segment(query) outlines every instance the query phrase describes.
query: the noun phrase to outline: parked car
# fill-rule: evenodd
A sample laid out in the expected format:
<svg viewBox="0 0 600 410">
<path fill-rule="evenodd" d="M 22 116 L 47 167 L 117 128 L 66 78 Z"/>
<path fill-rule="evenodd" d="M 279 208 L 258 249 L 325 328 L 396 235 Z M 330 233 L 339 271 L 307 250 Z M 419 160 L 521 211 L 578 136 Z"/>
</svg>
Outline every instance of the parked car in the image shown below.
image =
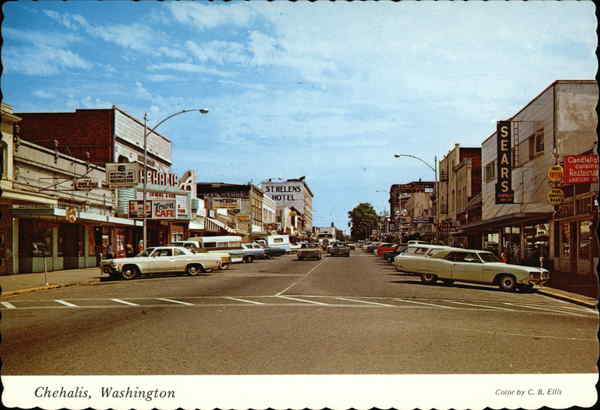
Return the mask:
<svg viewBox="0 0 600 410">
<path fill-rule="evenodd" d="M 513 291 L 519 287 L 532 287 L 546 284 L 550 279 L 550 274 L 548 270 L 542 268 L 504 263 L 492 252 L 478 250 L 453 248 L 438 251 L 430 257 L 411 257 L 403 259 L 400 263 L 403 269 L 418 273 L 424 283 L 432 284 L 440 280 L 448 285 L 456 281 L 498 285 L 502 290 Z"/>
<path fill-rule="evenodd" d="M 428 242 L 420 240 L 409 240 L 408 243 L 408 245 L 415 245 L 424 244 L 428 244 Z"/>
<path fill-rule="evenodd" d="M 241 245 L 246 249 L 251 249 L 257 251 L 253 253 L 253 255 L 255 259 L 270 259 L 271 255 L 268 254 L 266 249 L 261 245 L 260 244 L 255 242 L 250 242 L 252 243 L 246 243 Z"/>
<path fill-rule="evenodd" d="M 330 247 L 328 251 L 329 255 L 334 256 L 344 256 L 349 257 L 350 255 L 350 248 L 344 244 L 339 242 L 334 244 Z"/>
<path fill-rule="evenodd" d="M 197 247 L 194 241 L 177 241 L 172 243 L 168 244 L 168 246 L 184 247 L 194 253 L 206 253 L 208 252 Z M 221 264 L 220 269 L 228 269 L 232 261 L 232 257 L 229 253 L 225 252 L 211 252 L 210 255 L 217 256 L 221 258 Z"/>
<path fill-rule="evenodd" d="M 408 273 L 415 273 L 411 271 L 408 271 L 404 268 L 402 263 L 406 258 L 415 257 L 419 258 L 424 257 L 430 257 L 437 252 L 442 250 L 453 249 L 461 249 L 459 248 L 452 248 L 448 246 L 442 245 L 437 245 L 422 244 L 418 245 L 411 245 L 407 246 L 405 250 L 400 253 L 394 258 L 393 263 L 397 271 Z"/>
<path fill-rule="evenodd" d="M 376 243 L 372 243 L 366 246 L 365 250 L 370 253 L 372 253 L 377 247 L 381 245 L 381 243 L 379 242 L 374 242 Z"/>
<path fill-rule="evenodd" d="M 302 246 L 297 252 L 297 259 L 299 260 L 314 259 L 320 260 L 322 257 L 321 250 L 318 246 L 310 245 L 307 244 Z"/>
<path fill-rule="evenodd" d="M 407 245 L 404 245 L 400 244 L 393 247 L 395 248 L 389 251 L 385 251 L 383 254 L 383 258 L 387 261 L 392 263 L 394 258 L 405 250 L 407 249 Z"/>
<path fill-rule="evenodd" d="M 156 273 L 164 273 L 183 272 L 194 277 L 202 272 L 209 272 L 220 267 L 222 257 L 206 253 L 195 253 L 185 247 L 165 246 L 160 247 L 151 247 L 144 250 L 134 257 L 127 258 L 107 259 L 102 261 L 100 267 L 103 273 L 107 273 L 113 277 L 120 277 L 126 280 L 130 280 L 140 275 L 146 275 Z"/>
<path fill-rule="evenodd" d="M 390 243 L 385 243 L 376 248 L 375 255 L 378 256 L 383 256 L 383 254 L 384 252 L 394 250 L 397 245 L 398 244 Z"/>
</svg>

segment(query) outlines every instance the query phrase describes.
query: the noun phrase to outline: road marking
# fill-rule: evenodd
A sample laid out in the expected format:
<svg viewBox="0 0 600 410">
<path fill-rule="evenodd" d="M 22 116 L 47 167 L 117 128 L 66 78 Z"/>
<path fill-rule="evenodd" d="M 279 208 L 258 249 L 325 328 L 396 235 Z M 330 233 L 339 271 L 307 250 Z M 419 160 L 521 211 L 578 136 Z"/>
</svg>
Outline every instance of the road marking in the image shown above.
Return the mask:
<svg viewBox="0 0 600 410">
<path fill-rule="evenodd" d="M 297 301 L 320 305 L 329 306 L 329 304 L 324 303 L 320 302 L 307 300 L 303 299 L 285 296 L 278 296 L 278 298 L 280 298 Z"/>
<path fill-rule="evenodd" d="M 516 310 L 512 309 L 504 308 L 500 307 L 496 307 L 487 305 L 482 305 L 469 303 L 453 301 L 450 301 L 450 303 L 452 303 L 464 305 L 468 305 L 473 306 L 486 308 L 493 309 L 503 310 L 507 311 L 516 312 Z"/>
<path fill-rule="evenodd" d="M 8 309 L 16 309 L 16 307 L 12 304 L 9 302 L 2 302 L 0 303 Z"/>
<path fill-rule="evenodd" d="M 264 305 L 264 303 L 255 301 L 242 299 L 231 297 L 226 296 L 225 299 L 229 299 L 231 300 L 243 302 L 260 305 Z"/>
<path fill-rule="evenodd" d="M 180 304 L 188 306 L 194 306 L 194 304 L 177 300 L 175 300 L 167 298 L 157 298 L 157 300 L 158 300 Z"/>
<path fill-rule="evenodd" d="M 549 312 L 561 313 L 562 314 L 581 317 L 589 317 L 589 315 L 583 315 L 554 309 L 537 307 L 524 304 L 518 304 L 510 303 L 506 303 L 513 306 L 523 307 L 531 309 L 535 309 L 544 311 Z"/>
<path fill-rule="evenodd" d="M 79 306 L 65 301 L 63 300 L 53 300 L 56 302 L 69 307 L 79 307 Z"/>
<path fill-rule="evenodd" d="M 349 298 L 339 297 L 334 298 L 336 299 L 348 301 L 362 303 L 376 305 L 388 307 L 397 307 L 396 305 L 392 305 L 375 302 L 366 301 L 351 299 Z"/>
<path fill-rule="evenodd" d="M 328 258 L 324 258 L 320 263 L 315 266 L 301 278 L 297 281 L 293 283 L 289 286 L 283 290 L 277 293 L 275 296 L 279 296 L 297 284 L 304 279 L 320 266 L 328 260 Z"/>
<path fill-rule="evenodd" d="M 397 298 L 393 298 L 393 300 L 396 300 L 404 302 L 413 303 L 424 305 L 427 305 L 440 308 L 449 309 L 455 309 L 453 310 L 459 309 L 453 307 L 441 305 L 434 304 L 422 302 L 420 302 L 408 300 Z"/>
<path fill-rule="evenodd" d="M 120 303 L 127 305 L 134 306 L 139 306 L 139 304 L 137 304 L 129 302 L 119 299 L 116 299 L 110 299 L 115 302 Z"/>
</svg>

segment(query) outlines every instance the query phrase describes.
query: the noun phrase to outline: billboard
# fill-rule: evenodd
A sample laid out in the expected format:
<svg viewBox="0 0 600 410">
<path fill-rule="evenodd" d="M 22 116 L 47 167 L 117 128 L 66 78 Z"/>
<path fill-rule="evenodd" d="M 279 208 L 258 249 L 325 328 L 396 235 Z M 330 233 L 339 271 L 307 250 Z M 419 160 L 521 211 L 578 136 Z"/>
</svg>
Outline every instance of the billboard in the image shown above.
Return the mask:
<svg viewBox="0 0 600 410">
<path fill-rule="evenodd" d="M 586 154 L 582 155 L 566 155 L 564 158 L 563 184 L 594 183 L 598 182 L 598 155 L 594 154 Z"/>
<path fill-rule="evenodd" d="M 497 182 L 495 188 L 495 204 L 510 204 L 514 203 L 514 192 L 512 189 L 512 161 L 511 138 L 511 121 L 498 121 L 496 134 L 497 140 Z"/>
<path fill-rule="evenodd" d="M 139 165 L 136 163 L 106 163 L 106 176 L 108 184 L 110 188 L 123 187 L 133 187 L 139 183 Z"/>
<path fill-rule="evenodd" d="M 152 219 L 176 219 L 177 217 L 176 204 L 176 200 L 152 200 Z"/>
<path fill-rule="evenodd" d="M 144 219 L 143 204 L 143 200 L 130 200 L 129 203 L 128 209 L 129 219 Z M 145 218 L 152 218 L 152 201 L 146 200 L 146 209 Z"/>
<path fill-rule="evenodd" d="M 210 198 L 211 204 L 211 209 L 218 209 L 222 208 L 229 209 L 241 209 L 241 203 L 240 199 L 234 198 L 216 197 Z"/>
</svg>

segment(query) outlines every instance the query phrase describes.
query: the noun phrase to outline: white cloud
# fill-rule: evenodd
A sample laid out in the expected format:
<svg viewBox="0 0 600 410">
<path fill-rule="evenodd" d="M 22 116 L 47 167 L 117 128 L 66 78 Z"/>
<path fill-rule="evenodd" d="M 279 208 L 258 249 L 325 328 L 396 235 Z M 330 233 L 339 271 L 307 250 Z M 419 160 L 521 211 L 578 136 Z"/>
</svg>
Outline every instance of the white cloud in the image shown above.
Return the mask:
<svg viewBox="0 0 600 410">
<path fill-rule="evenodd" d="M 148 81 L 157 82 L 168 82 L 181 81 L 181 78 L 174 75 L 164 74 L 150 74 L 145 77 Z"/>
<path fill-rule="evenodd" d="M 209 29 L 228 24 L 240 27 L 248 26 L 252 18 L 252 9 L 245 4 L 241 3 L 231 4 L 211 4 L 207 5 L 196 3 L 192 3 L 184 2 L 180 3 L 176 2 L 171 2 L 166 5 L 171 14 L 178 22 L 186 24 L 202 30 Z"/>
<path fill-rule="evenodd" d="M 6 59 L 4 59 L 4 64 L 8 71 L 28 75 L 55 75 L 60 73 L 67 69 L 79 69 L 88 70 L 92 68 L 93 64 L 74 53 L 68 50 L 43 46 L 38 47 L 16 48 L 12 48 L 6 51 Z"/>
<path fill-rule="evenodd" d="M 45 31 L 25 30 L 16 29 L 9 27 L 3 27 L 2 29 L 5 41 L 20 41 L 30 43 L 37 46 L 42 45 L 54 47 L 66 47 L 74 43 L 80 42 L 81 38 L 75 35 Z"/>
<path fill-rule="evenodd" d="M 243 44 L 234 42 L 218 41 L 210 41 L 206 43 L 198 44 L 189 40 L 184 43 L 187 49 L 199 62 L 212 62 L 221 65 L 228 63 L 248 63 L 249 57 Z"/>
<path fill-rule="evenodd" d="M 44 90 L 37 90 L 33 92 L 33 95 L 39 98 L 47 99 L 51 99 L 55 98 L 55 94 L 48 92 Z"/>
<path fill-rule="evenodd" d="M 234 73 L 208 68 L 200 65 L 188 63 L 160 63 L 148 67 L 148 70 L 166 70 L 179 71 L 193 73 L 201 73 L 213 75 L 223 77 L 231 77 L 235 75 Z"/>
</svg>

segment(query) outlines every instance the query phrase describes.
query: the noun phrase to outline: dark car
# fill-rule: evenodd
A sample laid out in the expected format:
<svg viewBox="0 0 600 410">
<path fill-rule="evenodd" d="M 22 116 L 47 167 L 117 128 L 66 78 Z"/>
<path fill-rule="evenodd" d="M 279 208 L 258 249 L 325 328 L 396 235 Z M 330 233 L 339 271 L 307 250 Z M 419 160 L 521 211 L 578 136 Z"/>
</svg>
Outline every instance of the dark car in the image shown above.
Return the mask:
<svg viewBox="0 0 600 410">
<path fill-rule="evenodd" d="M 270 247 L 266 246 L 268 247 L 264 247 L 265 253 L 268 257 L 275 257 L 283 255 L 287 253 L 285 249 L 277 247 Z"/>
<path fill-rule="evenodd" d="M 349 247 L 344 244 L 338 243 L 337 242 L 328 249 L 328 253 L 332 256 L 344 256 L 349 257 L 350 255 L 350 247 Z"/>
<path fill-rule="evenodd" d="M 383 255 L 384 259 L 388 261 L 389 262 L 393 262 L 395 257 L 404 251 L 407 247 L 407 245 L 397 245 L 394 250 L 384 252 Z"/>
</svg>

